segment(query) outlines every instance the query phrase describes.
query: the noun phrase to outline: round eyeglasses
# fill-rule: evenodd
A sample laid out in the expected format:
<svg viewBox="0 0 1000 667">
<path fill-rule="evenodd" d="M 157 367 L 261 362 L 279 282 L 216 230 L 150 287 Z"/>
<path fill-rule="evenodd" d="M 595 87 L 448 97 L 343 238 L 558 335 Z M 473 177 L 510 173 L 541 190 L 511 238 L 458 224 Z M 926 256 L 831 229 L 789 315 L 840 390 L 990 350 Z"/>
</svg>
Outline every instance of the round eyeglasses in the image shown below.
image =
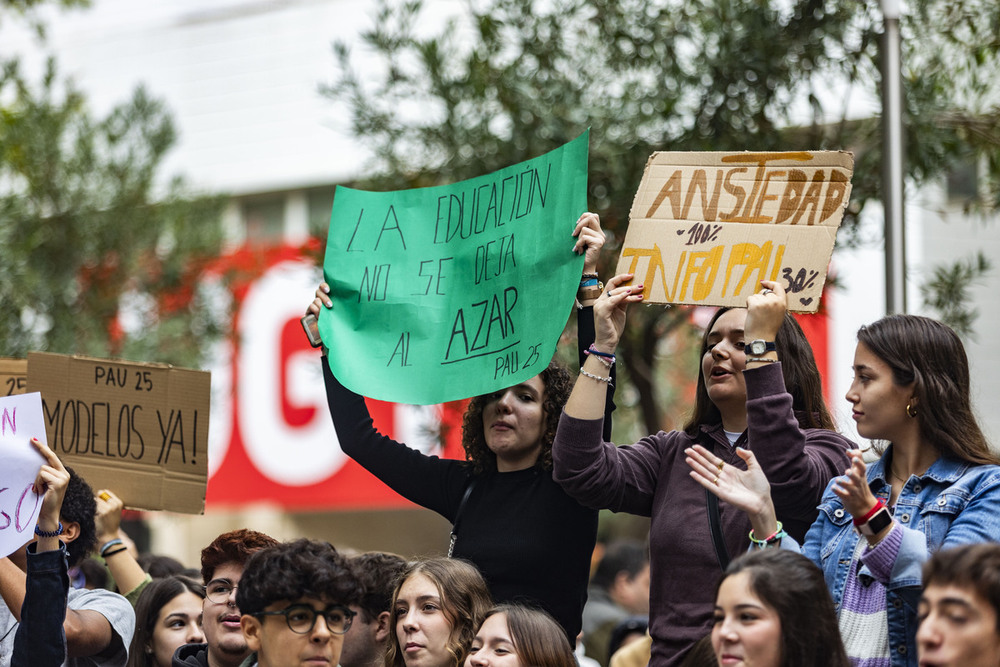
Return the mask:
<svg viewBox="0 0 1000 667">
<path fill-rule="evenodd" d="M 340 605 L 331 605 L 322 611 L 318 611 L 306 604 L 294 604 L 282 610 L 274 611 L 263 611 L 251 614 L 256 617 L 272 615 L 280 615 L 285 616 L 288 626 L 293 632 L 300 634 L 306 634 L 312 631 L 318 616 L 323 616 L 328 629 L 331 633 L 341 635 L 346 633 L 351 626 L 356 613 L 348 608 Z"/>
<path fill-rule="evenodd" d="M 238 587 L 226 579 L 211 580 L 204 588 L 206 597 L 213 603 L 222 605 L 228 603 L 232 593 Z"/>
</svg>

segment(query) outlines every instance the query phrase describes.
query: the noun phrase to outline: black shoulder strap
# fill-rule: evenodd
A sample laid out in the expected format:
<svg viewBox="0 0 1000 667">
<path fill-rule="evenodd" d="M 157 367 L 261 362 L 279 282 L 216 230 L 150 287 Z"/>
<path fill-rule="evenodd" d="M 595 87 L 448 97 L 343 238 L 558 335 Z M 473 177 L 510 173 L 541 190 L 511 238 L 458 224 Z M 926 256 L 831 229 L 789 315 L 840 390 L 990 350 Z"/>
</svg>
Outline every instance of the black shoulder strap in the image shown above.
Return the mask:
<svg viewBox="0 0 1000 667">
<path fill-rule="evenodd" d="M 450 539 L 447 557 L 452 558 L 454 548 L 457 538 L 457 532 L 464 509 L 470 496 L 476 481 L 477 477 L 471 477 L 466 487 L 458 508 L 450 535 Z"/>
<path fill-rule="evenodd" d="M 715 550 L 721 569 L 725 571 L 730 561 L 730 556 L 723 537 L 721 527 L 721 519 L 718 501 L 718 497 L 708 489 L 706 489 L 707 510 L 709 519 L 709 523 Z"/>
</svg>

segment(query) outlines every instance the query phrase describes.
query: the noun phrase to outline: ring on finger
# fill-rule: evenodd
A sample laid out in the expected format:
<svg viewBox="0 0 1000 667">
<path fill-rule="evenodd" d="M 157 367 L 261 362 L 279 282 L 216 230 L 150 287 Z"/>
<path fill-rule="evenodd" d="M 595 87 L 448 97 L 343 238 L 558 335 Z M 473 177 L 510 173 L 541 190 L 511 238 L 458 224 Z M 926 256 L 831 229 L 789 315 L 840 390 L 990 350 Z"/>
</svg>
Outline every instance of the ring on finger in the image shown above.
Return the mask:
<svg viewBox="0 0 1000 667">
<path fill-rule="evenodd" d="M 719 475 L 716 475 L 712 482 L 714 485 L 718 485 L 719 477 Z"/>
<path fill-rule="evenodd" d="M 764 295 L 770 294 L 774 291 L 768 288 L 765 288 L 762 292 L 761 294 Z"/>
<path fill-rule="evenodd" d="M 717 468 L 720 473 L 722 472 L 724 466 L 724 462 L 721 460 L 719 460 L 716 465 Z"/>
</svg>

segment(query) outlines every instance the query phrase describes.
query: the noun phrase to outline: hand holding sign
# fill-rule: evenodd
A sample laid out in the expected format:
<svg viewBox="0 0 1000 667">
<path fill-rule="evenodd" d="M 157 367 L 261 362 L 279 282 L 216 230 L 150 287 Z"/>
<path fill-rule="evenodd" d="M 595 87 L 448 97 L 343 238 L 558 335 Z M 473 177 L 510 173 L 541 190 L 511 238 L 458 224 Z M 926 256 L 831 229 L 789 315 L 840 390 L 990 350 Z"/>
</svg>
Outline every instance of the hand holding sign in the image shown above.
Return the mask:
<svg viewBox="0 0 1000 667">
<path fill-rule="evenodd" d="M 29 442 L 33 437 L 45 443 L 41 397 L 37 392 L 0 398 L 0 460 L 4 461 L 0 469 L 0 556 L 7 556 L 31 540 L 42 501 L 41 496 L 34 490 L 39 478 L 39 468 L 47 462 Z"/>
<path fill-rule="evenodd" d="M 36 438 L 31 438 L 31 444 L 46 462 L 39 469 L 34 485 L 35 493 L 44 494 L 36 525 L 41 532 L 37 548 L 39 552 L 58 549 L 59 536 L 64 531 L 60 519 L 61 508 L 70 479 L 70 475 L 63 464 L 51 449 Z"/>
<path fill-rule="evenodd" d="M 524 381 L 542 371 L 550 361 L 578 288 L 582 261 L 595 261 L 603 233 L 590 217 L 576 221 L 586 206 L 588 138 L 586 134 L 544 155 L 494 173 L 450 185 L 393 192 L 367 192 L 337 187 L 323 268 L 330 299 L 318 303 L 320 332 L 332 353 L 326 358 L 332 372 L 344 385 L 362 395 L 395 402 L 432 404 L 481 394 Z M 578 240 L 568 244 L 572 232 Z"/>
</svg>

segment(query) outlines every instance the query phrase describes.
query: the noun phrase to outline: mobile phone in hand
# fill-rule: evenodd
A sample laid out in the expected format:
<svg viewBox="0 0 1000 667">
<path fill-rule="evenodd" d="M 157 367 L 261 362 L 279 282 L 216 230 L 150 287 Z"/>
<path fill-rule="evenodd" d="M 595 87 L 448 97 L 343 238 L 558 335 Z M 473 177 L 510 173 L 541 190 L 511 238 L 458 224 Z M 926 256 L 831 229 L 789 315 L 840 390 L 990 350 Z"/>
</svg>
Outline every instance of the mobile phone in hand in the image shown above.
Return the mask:
<svg viewBox="0 0 1000 667">
<path fill-rule="evenodd" d="M 312 348 L 317 348 L 322 346 L 322 341 L 318 327 L 318 318 L 312 313 L 308 313 L 299 320 Z"/>
</svg>

